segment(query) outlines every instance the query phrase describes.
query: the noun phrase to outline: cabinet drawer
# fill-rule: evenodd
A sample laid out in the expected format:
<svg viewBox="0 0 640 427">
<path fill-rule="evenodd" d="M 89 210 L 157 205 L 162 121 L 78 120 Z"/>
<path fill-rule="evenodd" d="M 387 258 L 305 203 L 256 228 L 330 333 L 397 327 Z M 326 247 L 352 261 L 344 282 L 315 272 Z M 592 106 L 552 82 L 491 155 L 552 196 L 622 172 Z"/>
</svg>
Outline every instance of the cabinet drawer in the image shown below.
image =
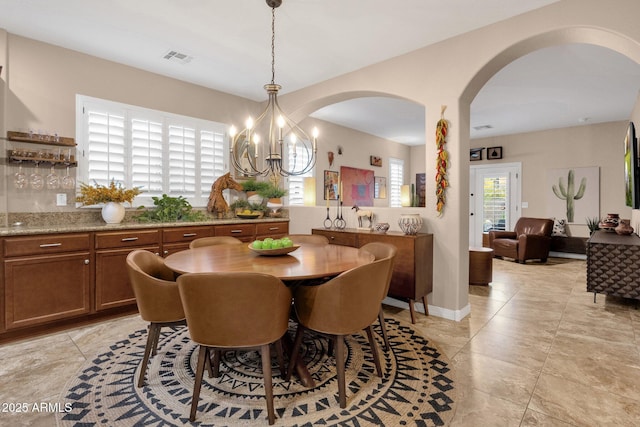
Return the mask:
<svg viewBox="0 0 640 427">
<path fill-rule="evenodd" d="M 251 237 L 255 236 L 255 224 L 235 224 L 231 225 L 224 225 L 216 226 L 214 231 L 215 236 L 221 236 L 244 237 Z"/>
<path fill-rule="evenodd" d="M 205 237 L 209 237 L 213 236 L 213 226 L 203 227 L 185 227 L 166 229 L 163 230 L 163 243 L 189 242 L 195 239 Z"/>
<path fill-rule="evenodd" d="M 312 230 L 312 234 L 316 234 L 323 235 L 329 239 L 330 244 L 333 244 L 347 246 L 356 247 L 358 246 L 357 237 L 356 233 L 348 233 L 331 231 L 317 230 Z"/>
<path fill-rule="evenodd" d="M 114 232 L 96 233 L 95 238 L 95 245 L 96 249 L 129 247 L 148 245 L 159 245 L 160 241 L 160 231 L 156 229 L 152 230 L 135 230 Z"/>
<path fill-rule="evenodd" d="M 273 222 L 271 223 L 256 224 L 256 236 L 265 236 L 269 237 L 273 235 L 284 235 L 288 234 L 288 222 Z"/>
<path fill-rule="evenodd" d="M 6 238 L 4 241 L 4 256 L 11 257 L 31 255 L 37 255 L 81 251 L 86 251 L 90 249 L 90 234 L 72 234 L 64 235 L 49 235 L 30 237 L 24 237 Z"/>
</svg>

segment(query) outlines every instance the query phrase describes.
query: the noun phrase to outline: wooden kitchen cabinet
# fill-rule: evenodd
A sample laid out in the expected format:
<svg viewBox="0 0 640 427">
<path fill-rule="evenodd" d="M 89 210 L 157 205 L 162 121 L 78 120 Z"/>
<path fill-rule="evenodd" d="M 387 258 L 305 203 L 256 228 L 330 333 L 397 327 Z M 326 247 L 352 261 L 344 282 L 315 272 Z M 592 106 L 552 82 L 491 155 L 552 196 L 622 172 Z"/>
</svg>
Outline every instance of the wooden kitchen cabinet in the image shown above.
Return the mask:
<svg viewBox="0 0 640 427">
<path fill-rule="evenodd" d="M 91 311 L 91 237 L 89 233 L 6 238 L 3 242 L 4 314 L 4 327 L 9 330 L 48 323 L 52 321 L 84 315 Z"/>
<path fill-rule="evenodd" d="M 287 235 L 289 231 L 288 222 L 271 222 L 269 223 L 260 223 L 256 224 L 256 234 L 255 239 L 263 239 L 267 237 L 271 237 L 275 239 L 281 238 Z"/>
<path fill-rule="evenodd" d="M 126 265 L 126 257 L 132 250 L 139 249 L 147 250 L 157 254 L 160 254 L 160 229 L 150 230 L 129 230 L 113 232 L 95 233 L 95 255 L 96 261 L 95 284 L 95 307 L 96 311 L 135 304 L 135 297 L 128 276 Z"/>
<path fill-rule="evenodd" d="M 337 230 L 313 229 L 312 234 L 323 235 L 329 239 L 330 243 L 359 248 L 368 243 L 373 242 L 389 243 L 397 247 L 398 251 L 395 261 L 392 278 L 388 295 L 392 297 L 407 300 L 409 304 L 412 322 L 416 321 L 414 306 L 415 300 L 422 300 L 425 308 L 425 314 L 428 314 L 427 295 L 433 291 L 433 235 L 422 233 L 415 235 L 408 235 L 398 232 L 379 233 L 365 232 L 359 232 L 354 229 Z"/>
<path fill-rule="evenodd" d="M 200 238 L 213 236 L 214 232 L 214 227 L 210 226 L 200 226 L 188 227 L 184 227 L 166 228 L 162 230 L 162 253 L 164 257 L 188 248 L 191 241 Z"/>
</svg>

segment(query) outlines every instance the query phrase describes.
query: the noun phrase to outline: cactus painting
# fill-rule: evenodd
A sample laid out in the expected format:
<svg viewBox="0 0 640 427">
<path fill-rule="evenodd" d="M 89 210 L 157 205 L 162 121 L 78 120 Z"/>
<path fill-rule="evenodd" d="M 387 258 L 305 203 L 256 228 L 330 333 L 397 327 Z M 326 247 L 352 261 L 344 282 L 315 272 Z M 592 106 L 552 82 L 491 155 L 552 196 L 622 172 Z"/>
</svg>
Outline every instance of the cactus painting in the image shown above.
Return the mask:
<svg viewBox="0 0 640 427">
<path fill-rule="evenodd" d="M 575 189 L 575 171 L 570 168 L 567 178 L 567 184 L 565 185 L 563 178 L 560 177 L 557 185 L 552 185 L 552 190 L 556 197 L 566 201 L 566 215 L 568 223 L 574 222 L 574 201 L 582 198 L 586 190 L 587 184 L 587 180 L 586 176 L 581 179 L 579 187 L 577 191 Z"/>
</svg>

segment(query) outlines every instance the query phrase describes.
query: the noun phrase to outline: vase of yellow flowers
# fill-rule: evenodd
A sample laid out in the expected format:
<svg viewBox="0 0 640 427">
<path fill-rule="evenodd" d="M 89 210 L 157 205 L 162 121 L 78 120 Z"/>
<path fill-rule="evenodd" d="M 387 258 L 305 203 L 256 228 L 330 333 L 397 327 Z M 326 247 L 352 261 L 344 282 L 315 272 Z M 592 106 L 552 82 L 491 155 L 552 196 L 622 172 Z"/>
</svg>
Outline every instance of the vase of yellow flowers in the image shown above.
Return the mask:
<svg viewBox="0 0 640 427">
<path fill-rule="evenodd" d="M 101 213 L 103 218 L 106 223 L 111 224 L 121 223 L 125 215 L 125 209 L 123 205 L 125 202 L 131 204 L 134 198 L 142 192 L 140 188 L 125 189 L 122 185 L 115 183 L 113 179 L 108 186 L 97 184 L 94 185 L 80 184 L 80 194 L 75 200 L 85 206 L 99 205 L 103 205 Z"/>
</svg>

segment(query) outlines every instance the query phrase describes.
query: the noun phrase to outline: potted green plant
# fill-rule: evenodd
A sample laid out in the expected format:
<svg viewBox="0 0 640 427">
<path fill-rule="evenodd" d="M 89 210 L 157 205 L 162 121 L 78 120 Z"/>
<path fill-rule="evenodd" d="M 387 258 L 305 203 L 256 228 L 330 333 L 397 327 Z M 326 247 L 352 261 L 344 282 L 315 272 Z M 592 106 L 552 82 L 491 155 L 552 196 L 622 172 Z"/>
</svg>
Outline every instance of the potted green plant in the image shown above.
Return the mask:
<svg viewBox="0 0 640 427">
<path fill-rule="evenodd" d="M 271 203 L 276 204 L 282 204 L 281 198 L 287 195 L 287 190 L 281 188 L 277 186 L 272 183 L 267 182 L 265 186 L 257 191 L 258 195 L 266 199 Z"/>
<path fill-rule="evenodd" d="M 183 196 L 175 197 L 171 197 L 163 194 L 161 198 L 157 197 L 152 197 L 155 207 L 145 211 L 134 218 L 140 222 L 176 222 L 181 221 L 186 222 L 203 221 L 208 219 L 207 215 L 200 211 L 194 211 L 190 203 Z M 144 209 L 144 207 L 140 207 L 137 209 Z"/>
<path fill-rule="evenodd" d="M 596 231 L 600 229 L 599 222 L 600 224 L 600 218 L 596 217 L 592 217 L 594 218 L 586 218 L 586 223 L 591 235 L 592 234 Z"/>
</svg>

